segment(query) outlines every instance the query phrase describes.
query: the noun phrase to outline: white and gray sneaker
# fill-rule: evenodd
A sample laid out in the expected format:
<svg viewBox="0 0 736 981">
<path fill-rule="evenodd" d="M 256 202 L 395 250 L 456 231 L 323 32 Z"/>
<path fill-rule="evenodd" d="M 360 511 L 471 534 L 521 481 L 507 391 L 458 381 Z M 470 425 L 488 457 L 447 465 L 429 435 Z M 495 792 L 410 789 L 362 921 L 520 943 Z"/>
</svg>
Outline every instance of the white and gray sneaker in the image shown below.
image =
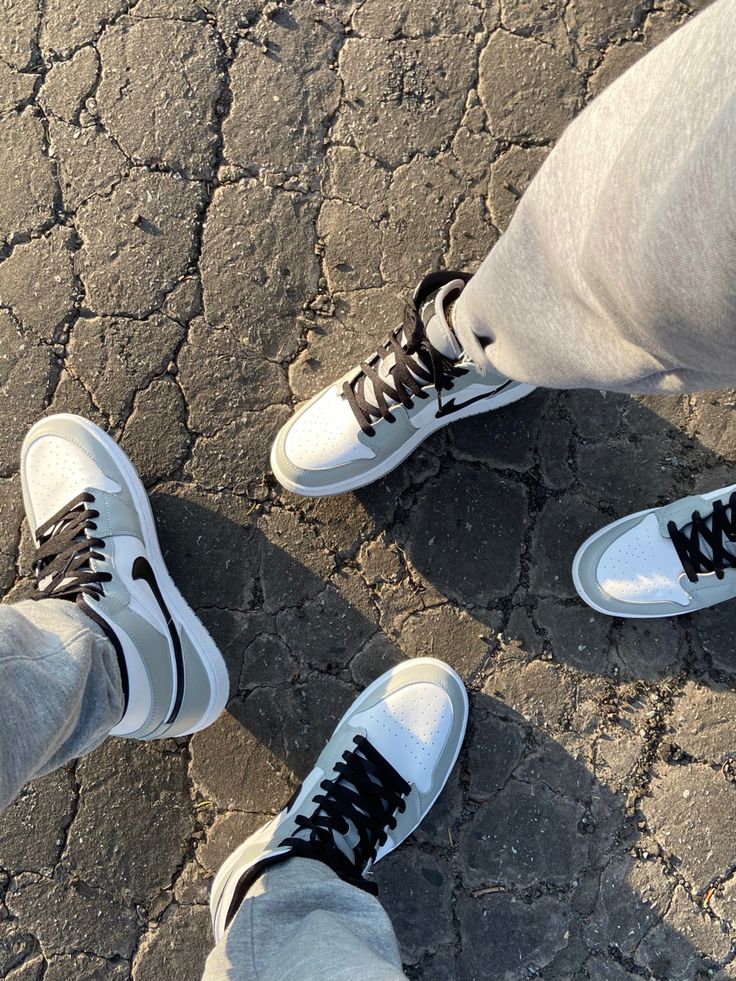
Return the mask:
<svg viewBox="0 0 736 981">
<path fill-rule="evenodd" d="M 229 688 L 227 668 L 219 649 L 174 585 L 164 563 L 147 494 L 130 461 L 114 441 L 90 421 L 62 413 L 40 420 L 28 432 L 21 451 L 21 474 L 25 511 L 36 545 L 34 568 L 37 580 L 36 600 L 57 599 L 72 601 L 105 632 L 117 652 L 126 704 L 123 717 L 110 734 L 146 739 L 180 736 L 202 729 L 214 721 L 225 708 Z"/>
<path fill-rule="evenodd" d="M 468 700 L 462 681 L 452 669 L 438 660 L 423 658 L 404 662 L 378 678 L 357 699 L 339 723 L 313 769 L 284 809 L 243 843 L 224 863 L 213 883 L 210 901 L 215 940 L 219 941 L 253 884 L 265 870 L 292 857 L 312 858 L 329 866 L 340 878 L 375 894 L 375 885 L 365 878 L 374 864 L 397 847 L 420 824 L 440 794 L 457 760 L 467 726 Z"/>
<path fill-rule="evenodd" d="M 699 496 L 687 497 L 661 508 L 645 510 L 618 520 L 600 530 L 584 542 L 576 554 L 573 565 L 573 579 L 579 595 L 593 609 L 612 616 L 631 618 L 654 618 L 687 614 L 736 597 L 736 484 Z"/>
<path fill-rule="evenodd" d="M 458 298 L 470 276 L 462 273 L 440 272 L 427 276 L 417 288 L 403 324 L 396 328 L 377 352 L 306 403 L 279 432 L 271 451 L 271 468 L 284 488 L 307 497 L 321 497 L 354 490 L 377 480 L 394 469 L 430 435 L 450 422 L 503 407 L 529 394 L 535 386 L 516 382 L 497 373 L 481 374 L 462 349 L 445 315 L 448 305 Z"/>
</svg>

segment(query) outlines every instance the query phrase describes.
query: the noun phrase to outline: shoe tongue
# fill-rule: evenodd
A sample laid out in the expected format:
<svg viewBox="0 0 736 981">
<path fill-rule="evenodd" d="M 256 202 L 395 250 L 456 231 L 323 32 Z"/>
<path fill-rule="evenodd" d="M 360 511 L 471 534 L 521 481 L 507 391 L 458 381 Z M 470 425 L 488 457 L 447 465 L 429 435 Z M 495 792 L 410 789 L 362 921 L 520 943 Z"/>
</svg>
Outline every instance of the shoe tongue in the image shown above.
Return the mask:
<svg viewBox="0 0 736 981">
<path fill-rule="evenodd" d="M 331 834 L 335 845 L 351 863 L 355 864 L 355 849 L 361 840 L 357 827 L 351 818 L 347 816 L 348 831 L 344 834 L 340 834 L 332 829 Z M 349 789 L 357 792 L 355 786 L 348 780 L 340 778 L 340 783 Z M 295 837 L 308 837 L 308 832 L 301 832 L 297 831 Z M 371 781 L 380 787 L 380 783 L 374 776 L 369 775 Z M 320 816 L 326 812 L 319 807 L 315 815 Z M 360 805 L 356 805 L 361 812 L 365 814 Z M 386 817 L 387 821 L 390 816 L 387 810 Z"/>
<path fill-rule="evenodd" d="M 333 831 L 332 834 L 336 846 L 348 859 L 351 863 L 355 864 L 355 851 L 360 839 L 357 829 L 352 821 L 348 819 L 348 832 L 344 835 L 339 835 Z"/>
<path fill-rule="evenodd" d="M 708 560 L 712 560 L 713 554 L 711 547 L 701 534 L 698 545 L 700 551 Z M 724 534 L 723 539 L 724 551 L 736 557 L 736 542 L 730 542 Z M 713 528 L 713 512 L 708 517 L 704 519 L 704 522 L 710 532 Z M 689 535 L 692 525 L 691 521 L 681 527 L 682 532 Z"/>
<path fill-rule="evenodd" d="M 420 308 L 420 314 L 426 336 L 432 346 L 445 357 L 451 360 L 458 360 L 462 355 L 462 349 L 447 321 L 444 309 L 445 299 L 450 293 L 461 291 L 464 285 L 463 280 L 453 280 L 429 295 Z M 378 375 L 392 385 L 390 371 L 395 365 L 395 357 L 391 355 L 381 361 L 378 370 Z M 377 405 L 373 383 L 366 378 L 364 392 L 368 401 Z M 399 339 L 403 347 L 408 340 L 403 331 Z M 386 400 L 392 405 L 397 403 L 393 400 Z"/>
<path fill-rule="evenodd" d="M 447 321 L 445 313 L 445 301 L 447 296 L 457 290 L 458 286 L 462 287 L 462 282 L 458 280 L 448 283 L 435 293 L 430 295 L 421 308 L 420 315 L 425 327 L 425 335 L 434 348 L 444 356 L 452 360 L 458 360 L 462 355 L 462 349 L 452 329 Z"/>
<path fill-rule="evenodd" d="M 68 516 L 59 520 L 47 533 L 44 537 L 45 543 L 56 534 L 62 531 L 68 519 Z M 50 584 L 52 576 L 48 575 L 37 581 L 38 589 L 42 591 Z M 73 540 L 78 543 L 80 549 L 87 545 L 87 539 L 85 534 L 82 530 Z M 57 585 L 57 589 L 60 591 L 69 586 L 72 582 L 72 578 L 65 578 Z M 89 557 L 85 564 L 76 571 L 81 571 L 91 568 L 89 562 Z M 68 596 L 58 597 L 64 599 L 74 602 L 74 597 Z"/>
</svg>

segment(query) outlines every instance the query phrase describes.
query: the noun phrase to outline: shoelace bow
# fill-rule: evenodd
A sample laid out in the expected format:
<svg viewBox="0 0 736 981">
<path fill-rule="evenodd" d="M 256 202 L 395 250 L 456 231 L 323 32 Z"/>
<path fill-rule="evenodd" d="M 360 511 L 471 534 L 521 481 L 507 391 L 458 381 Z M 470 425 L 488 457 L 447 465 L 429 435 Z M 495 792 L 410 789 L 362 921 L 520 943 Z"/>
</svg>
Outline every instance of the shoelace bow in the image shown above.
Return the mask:
<svg viewBox="0 0 736 981">
<path fill-rule="evenodd" d="M 403 321 L 368 361 L 361 363 L 358 377 L 343 383 L 343 392 L 363 432 L 368 436 L 376 435 L 372 422 L 382 418 L 392 424 L 396 419 L 386 398 L 411 409 L 415 398 L 426 399 L 428 395 L 422 384 L 432 383 L 437 391 L 438 404 L 441 409 L 441 390 L 453 388 L 452 378 L 467 374 L 467 369 L 462 368 L 436 350 L 427 337 L 417 304 L 406 304 Z M 380 364 L 392 355 L 396 361 L 383 378 L 379 373 Z M 367 400 L 365 389 L 368 379 L 372 383 L 376 406 Z M 403 345 L 400 339 L 403 332 L 405 339 Z"/>
<path fill-rule="evenodd" d="M 378 890 L 362 878 L 364 871 L 386 840 L 388 832 L 396 827 L 396 813 L 403 813 L 406 808 L 405 798 L 412 788 L 370 743 L 365 737 L 357 736 L 353 739 L 357 749 L 345 751 L 335 768 L 340 777 L 322 781 L 320 788 L 325 792 L 312 798 L 317 810 L 310 816 L 296 815 L 295 822 L 300 830 L 309 831 L 309 838 L 289 837 L 280 844 L 290 846 L 296 855 L 320 860 L 329 866 L 342 878 L 372 893 Z M 334 835 L 348 835 L 352 823 L 359 840 L 352 846 L 353 861 L 337 846 Z"/>
<path fill-rule="evenodd" d="M 719 499 L 714 502 L 710 529 L 706 522 L 710 516 L 702 517 L 698 511 L 693 511 L 689 534 L 678 528 L 674 521 L 670 521 L 667 526 L 669 535 L 688 578 L 691 582 L 697 582 L 700 574 L 715 572 L 717 579 L 723 579 L 725 567 L 736 567 L 736 556 L 725 549 L 725 542 L 736 542 L 736 491 L 729 496 L 729 502 L 726 506 Z M 711 549 L 711 556 L 702 551 L 701 540 Z"/>
<path fill-rule="evenodd" d="M 96 571 L 90 565 L 90 559 L 104 560 L 104 556 L 94 549 L 104 547 L 105 541 L 88 533 L 97 529 L 94 519 L 99 517 L 99 512 L 89 507 L 96 500 L 90 493 L 82 493 L 36 529 L 36 538 L 39 543 L 33 565 L 39 587 L 33 599 L 53 598 L 75 600 L 84 595 L 99 596 L 103 593 L 102 583 L 110 581 L 112 577 L 111 573 Z M 43 587 L 39 584 L 48 579 Z"/>
</svg>

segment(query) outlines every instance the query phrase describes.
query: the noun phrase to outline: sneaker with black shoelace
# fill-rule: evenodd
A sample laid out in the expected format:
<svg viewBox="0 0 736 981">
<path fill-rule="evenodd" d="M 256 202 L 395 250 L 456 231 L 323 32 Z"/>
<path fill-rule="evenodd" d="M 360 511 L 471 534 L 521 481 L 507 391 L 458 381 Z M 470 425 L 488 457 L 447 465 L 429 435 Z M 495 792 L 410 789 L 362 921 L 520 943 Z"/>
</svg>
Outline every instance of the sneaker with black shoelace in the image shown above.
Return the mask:
<svg viewBox="0 0 736 981">
<path fill-rule="evenodd" d="M 124 714 L 110 734 L 142 739 L 166 738 L 198 731 L 216 720 L 225 707 L 229 690 L 228 672 L 222 654 L 174 584 L 164 564 L 148 496 L 131 462 L 113 439 L 88 420 L 66 413 L 42 418 L 28 432 L 21 451 L 21 474 L 25 511 L 36 545 L 34 568 L 37 580 L 36 601 L 60 600 L 72 602 L 103 630 L 117 652 L 125 701 Z"/>
<path fill-rule="evenodd" d="M 712 606 L 736 597 L 736 484 L 701 495 L 684 498 L 664 507 L 645 510 L 622 518 L 603 528 L 586 540 L 576 554 L 573 565 L 573 579 L 580 597 L 595 610 L 613 616 L 629 618 L 654 618 L 682 615 Z"/>
<path fill-rule="evenodd" d="M 452 669 L 438 660 L 422 658 L 406 661 L 382 675 L 359 696 L 338 725 L 314 767 L 285 808 L 233 852 L 220 869 L 213 883 L 210 901 L 215 940 L 219 941 L 256 880 L 268 869 L 295 856 L 325 863 L 342 879 L 375 894 L 376 889 L 366 877 L 375 863 L 397 847 L 423 820 L 444 787 L 460 752 L 468 718 L 468 700 L 462 681 Z"/>
<path fill-rule="evenodd" d="M 403 324 L 396 328 L 378 351 L 301 407 L 278 434 L 271 452 L 271 469 L 284 488 L 304 496 L 319 497 L 351 491 L 376 481 L 394 469 L 434 432 L 453 421 L 497 409 L 521 399 L 535 389 L 494 372 L 482 374 L 464 352 L 447 318 L 448 307 L 459 297 L 470 277 L 464 273 L 438 272 L 425 277 L 416 289 Z"/>
</svg>

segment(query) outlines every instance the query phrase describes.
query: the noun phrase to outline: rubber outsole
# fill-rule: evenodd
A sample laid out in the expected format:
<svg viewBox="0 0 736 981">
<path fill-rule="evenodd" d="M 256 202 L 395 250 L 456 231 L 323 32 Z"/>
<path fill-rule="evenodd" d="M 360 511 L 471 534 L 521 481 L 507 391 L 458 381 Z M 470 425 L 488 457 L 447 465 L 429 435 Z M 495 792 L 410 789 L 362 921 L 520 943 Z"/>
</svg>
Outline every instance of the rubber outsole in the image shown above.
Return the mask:
<svg viewBox="0 0 736 981">
<path fill-rule="evenodd" d="M 135 469 L 125 453 L 108 434 L 84 418 L 65 413 L 43 418 L 41 422 L 46 423 L 55 419 L 80 426 L 105 446 L 124 476 L 141 522 L 148 559 L 157 577 L 162 594 L 170 611 L 190 634 L 210 680 L 211 694 L 206 711 L 198 724 L 179 735 L 188 735 L 205 728 L 214 722 L 224 710 L 229 696 L 229 676 L 222 654 L 209 633 L 179 591 L 166 567 L 160 547 L 154 519 L 147 493 Z M 34 426 L 25 437 L 21 451 L 21 459 L 24 458 L 26 447 L 33 438 Z M 30 500 L 25 482 L 25 477 L 22 466 L 21 471 L 24 499 Z"/>
</svg>

